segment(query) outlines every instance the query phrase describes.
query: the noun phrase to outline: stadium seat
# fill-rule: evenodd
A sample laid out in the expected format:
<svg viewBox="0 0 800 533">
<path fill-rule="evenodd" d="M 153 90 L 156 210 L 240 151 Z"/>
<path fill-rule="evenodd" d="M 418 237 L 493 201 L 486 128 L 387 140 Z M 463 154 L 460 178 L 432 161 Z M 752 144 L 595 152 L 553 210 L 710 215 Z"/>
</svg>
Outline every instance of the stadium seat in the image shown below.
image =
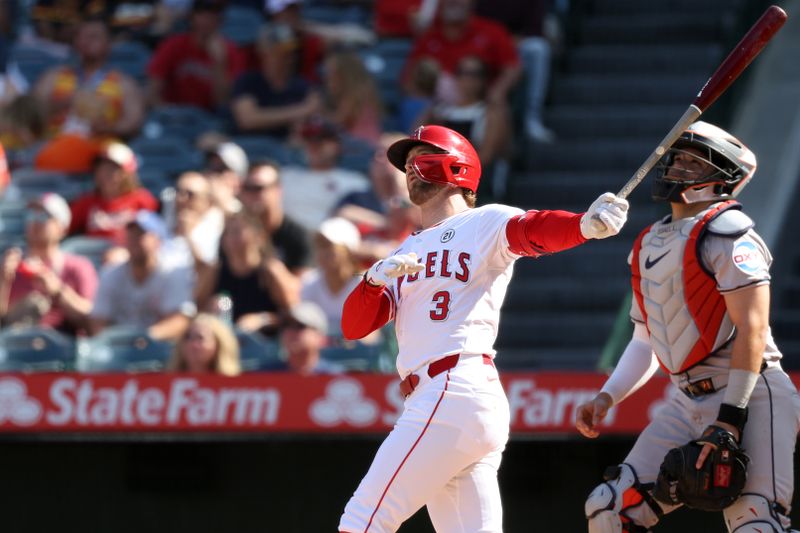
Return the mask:
<svg viewBox="0 0 800 533">
<path fill-rule="evenodd" d="M 140 43 L 132 41 L 129 42 L 123 41 L 115 44 L 111 52 L 109 59 L 110 66 L 126 74 L 131 77 L 142 86 L 146 81 L 146 71 L 150 58 L 150 52 L 148 48 Z"/>
<path fill-rule="evenodd" d="M 16 63 L 21 73 L 31 85 L 35 84 L 38 79 L 46 70 L 59 64 L 74 63 L 75 59 L 71 56 L 62 56 L 56 55 L 45 50 L 38 46 L 34 46 L 18 43 L 11 49 L 8 60 L 9 63 Z"/>
<path fill-rule="evenodd" d="M 201 109 L 190 106 L 170 105 L 163 105 L 150 112 L 145 122 L 142 132 L 144 137 L 151 139 L 156 139 L 164 137 L 178 137 L 192 144 L 197 136 L 208 131 L 218 131 L 223 129 L 222 121 L 217 117 Z"/>
<path fill-rule="evenodd" d="M 52 171 L 44 171 L 31 168 L 21 168 L 12 172 L 12 187 L 19 195 L 21 201 L 30 200 L 45 192 L 54 192 L 59 194 L 69 201 L 93 187 L 93 182 L 90 177 L 83 175 L 73 175 L 65 173 Z"/>
<path fill-rule="evenodd" d="M 159 169 L 171 175 L 176 175 L 182 172 L 202 168 L 202 155 L 187 141 L 178 137 L 167 136 L 155 139 L 139 137 L 130 143 L 131 149 L 136 153 L 138 161 L 142 170 L 153 168 Z"/>
<path fill-rule="evenodd" d="M 242 135 L 234 138 L 233 141 L 241 147 L 246 153 L 251 162 L 261 159 L 271 159 L 282 165 L 300 164 L 302 161 L 302 153 L 286 144 L 280 140 L 273 137 L 262 135 Z"/>
<path fill-rule="evenodd" d="M 375 146 L 363 140 L 347 135 L 343 135 L 341 143 L 342 149 L 339 161 L 339 166 L 343 168 L 363 173 L 368 174 L 370 163 L 373 158 L 375 151 Z"/>
<path fill-rule="evenodd" d="M 321 358 L 326 361 L 342 366 L 346 371 L 363 372 L 370 372 L 383 371 L 381 363 L 381 351 L 379 345 L 368 345 L 356 342 L 340 346 L 333 346 L 322 349 Z"/>
<path fill-rule="evenodd" d="M 277 342 L 268 338 L 261 334 L 256 332 L 247 332 L 236 328 L 235 333 L 239 343 L 240 353 L 240 362 L 242 372 L 264 371 L 275 370 L 283 367 L 283 363 L 279 355 L 279 346 Z"/>
<path fill-rule="evenodd" d="M 74 343 L 72 339 L 52 329 L 40 327 L 8 328 L 0 333 L 0 371 L 19 371 L 23 372 L 44 371 L 61 371 L 73 369 L 75 358 Z"/>
<path fill-rule="evenodd" d="M 259 30 L 264 21 L 262 14 L 257 10 L 241 6 L 230 6 L 225 11 L 221 30 L 222 34 L 235 43 L 240 46 L 250 44 L 256 41 Z"/>
<path fill-rule="evenodd" d="M 113 244 L 110 240 L 98 237 L 93 237 L 77 235 L 66 238 L 61 244 L 61 251 L 83 256 L 89 259 L 95 267 L 95 270 L 99 272 L 103 263 L 104 255 Z"/>
<path fill-rule="evenodd" d="M 0 210 L 0 233 L 7 234 L 14 234 L 21 235 L 24 233 L 25 223 L 25 211 L 4 211 Z"/>
<path fill-rule="evenodd" d="M 90 372 L 140 372 L 163 371 L 172 351 L 172 345 L 168 343 L 154 340 L 147 334 L 146 330 L 122 326 L 114 326 L 104 330 L 94 337 L 78 340 L 76 367 L 79 371 Z"/>
</svg>

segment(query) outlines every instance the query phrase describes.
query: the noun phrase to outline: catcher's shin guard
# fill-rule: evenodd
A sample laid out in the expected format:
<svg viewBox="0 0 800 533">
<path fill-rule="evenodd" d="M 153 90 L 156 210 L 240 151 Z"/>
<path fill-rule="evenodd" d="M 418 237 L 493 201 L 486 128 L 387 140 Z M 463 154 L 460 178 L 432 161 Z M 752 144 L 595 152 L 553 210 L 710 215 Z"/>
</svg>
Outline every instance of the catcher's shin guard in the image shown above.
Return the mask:
<svg viewBox="0 0 800 533">
<path fill-rule="evenodd" d="M 604 482 L 596 487 L 589 496 L 585 504 L 585 511 L 588 522 L 588 533 L 647 533 L 650 527 L 656 523 L 662 514 L 661 509 L 648 493 L 647 488 L 640 484 L 633 468 L 625 463 L 609 467 L 604 474 Z"/>
<path fill-rule="evenodd" d="M 723 511 L 727 529 L 731 533 L 784 533 L 794 531 L 788 529 L 790 522 L 787 510 L 762 495 L 751 493 L 744 493 L 731 505 Z"/>
</svg>

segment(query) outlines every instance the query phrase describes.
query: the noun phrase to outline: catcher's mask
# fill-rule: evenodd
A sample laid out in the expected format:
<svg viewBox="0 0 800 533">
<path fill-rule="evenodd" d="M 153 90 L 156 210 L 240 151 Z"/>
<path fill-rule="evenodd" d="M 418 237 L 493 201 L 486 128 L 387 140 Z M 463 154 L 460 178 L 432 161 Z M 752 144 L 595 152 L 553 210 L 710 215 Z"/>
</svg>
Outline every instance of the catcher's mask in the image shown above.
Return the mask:
<svg viewBox="0 0 800 533">
<path fill-rule="evenodd" d="M 735 198 L 754 175 L 757 166 L 755 154 L 728 132 L 714 125 L 698 120 L 688 128 L 666 153 L 657 166 L 657 171 L 652 190 L 652 198 L 655 200 L 689 204 L 700 202 Z M 668 171 L 672 166 L 677 154 L 684 154 L 697 159 L 711 166 L 713 170 L 706 175 L 691 176 L 691 170 L 685 170 L 682 177 L 669 176 Z M 702 155 L 687 151 L 687 147 L 701 151 Z"/>
<path fill-rule="evenodd" d="M 481 174 L 480 160 L 477 153 L 468 140 L 458 133 L 446 127 L 435 125 L 420 126 L 409 138 L 395 142 L 388 148 L 387 157 L 394 166 L 404 172 L 408 153 L 413 147 L 423 145 L 434 149 L 437 153 L 418 155 L 411 163 L 414 170 L 423 181 L 441 184 L 450 184 L 476 192 Z"/>
</svg>

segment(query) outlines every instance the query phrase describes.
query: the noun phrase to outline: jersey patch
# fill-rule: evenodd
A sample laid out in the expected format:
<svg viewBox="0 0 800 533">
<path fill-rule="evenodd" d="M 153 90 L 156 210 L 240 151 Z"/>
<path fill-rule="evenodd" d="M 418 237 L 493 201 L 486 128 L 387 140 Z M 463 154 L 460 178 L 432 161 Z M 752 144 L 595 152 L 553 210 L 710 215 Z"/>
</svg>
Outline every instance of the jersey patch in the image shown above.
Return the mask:
<svg viewBox="0 0 800 533">
<path fill-rule="evenodd" d="M 738 243 L 733 249 L 732 254 L 733 263 L 736 267 L 743 272 L 750 274 L 757 272 L 766 267 L 764 259 L 761 254 L 756 245 L 748 241 Z"/>
<path fill-rule="evenodd" d="M 449 229 L 443 233 L 440 238 L 440 242 L 445 243 L 451 240 L 455 235 L 455 230 L 453 229 Z"/>
</svg>

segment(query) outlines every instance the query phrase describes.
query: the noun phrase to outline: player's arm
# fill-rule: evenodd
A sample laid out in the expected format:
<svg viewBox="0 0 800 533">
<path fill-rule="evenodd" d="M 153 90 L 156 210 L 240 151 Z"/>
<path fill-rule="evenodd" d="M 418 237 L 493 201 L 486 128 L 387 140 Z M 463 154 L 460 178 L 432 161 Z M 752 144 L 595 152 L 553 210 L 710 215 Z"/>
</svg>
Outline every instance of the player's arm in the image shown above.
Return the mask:
<svg viewBox="0 0 800 533">
<path fill-rule="evenodd" d="M 351 340 L 361 339 L 386 324 L 394 315 L 394 299 L 388 286 L 393 280 L 401 276 L 418 272 L 424 268 L 419 262 L 415 253 L 395 255 L 377 262 L 366 272 L 362 281 L 350 294 L 344 303 L 341 326 L 344 337 Z"/>
<path fill-rule="evenodd" d="M 635 322 L 633 335 L 614 370 L 600 391 L 594 399 L 579 406 L 576 413 L 576 427 L 584 436 L 592 438 L 599 436 L 598 425 L 605 417 L 611 407 L 619 403 L 642 387 L 654 374 L 658 368 L 658 362 L 650 344 L 648 332 L 644 324 L 639 322 Z"/>
<path fill-rule="evenodd" d="M 628 202 L 610 193 L 605 193 L 592 203 L 586 213 L 579 214 L 558 210 L 532 210 L 510 219 L 506 226 L 506 235 L 510 250 L 519 255 L 535 257 L 568 249 L 583 243 L 588 239 L 602 239 L 617 234 L 624 224 L 627 218 Z"/>
</svg>

